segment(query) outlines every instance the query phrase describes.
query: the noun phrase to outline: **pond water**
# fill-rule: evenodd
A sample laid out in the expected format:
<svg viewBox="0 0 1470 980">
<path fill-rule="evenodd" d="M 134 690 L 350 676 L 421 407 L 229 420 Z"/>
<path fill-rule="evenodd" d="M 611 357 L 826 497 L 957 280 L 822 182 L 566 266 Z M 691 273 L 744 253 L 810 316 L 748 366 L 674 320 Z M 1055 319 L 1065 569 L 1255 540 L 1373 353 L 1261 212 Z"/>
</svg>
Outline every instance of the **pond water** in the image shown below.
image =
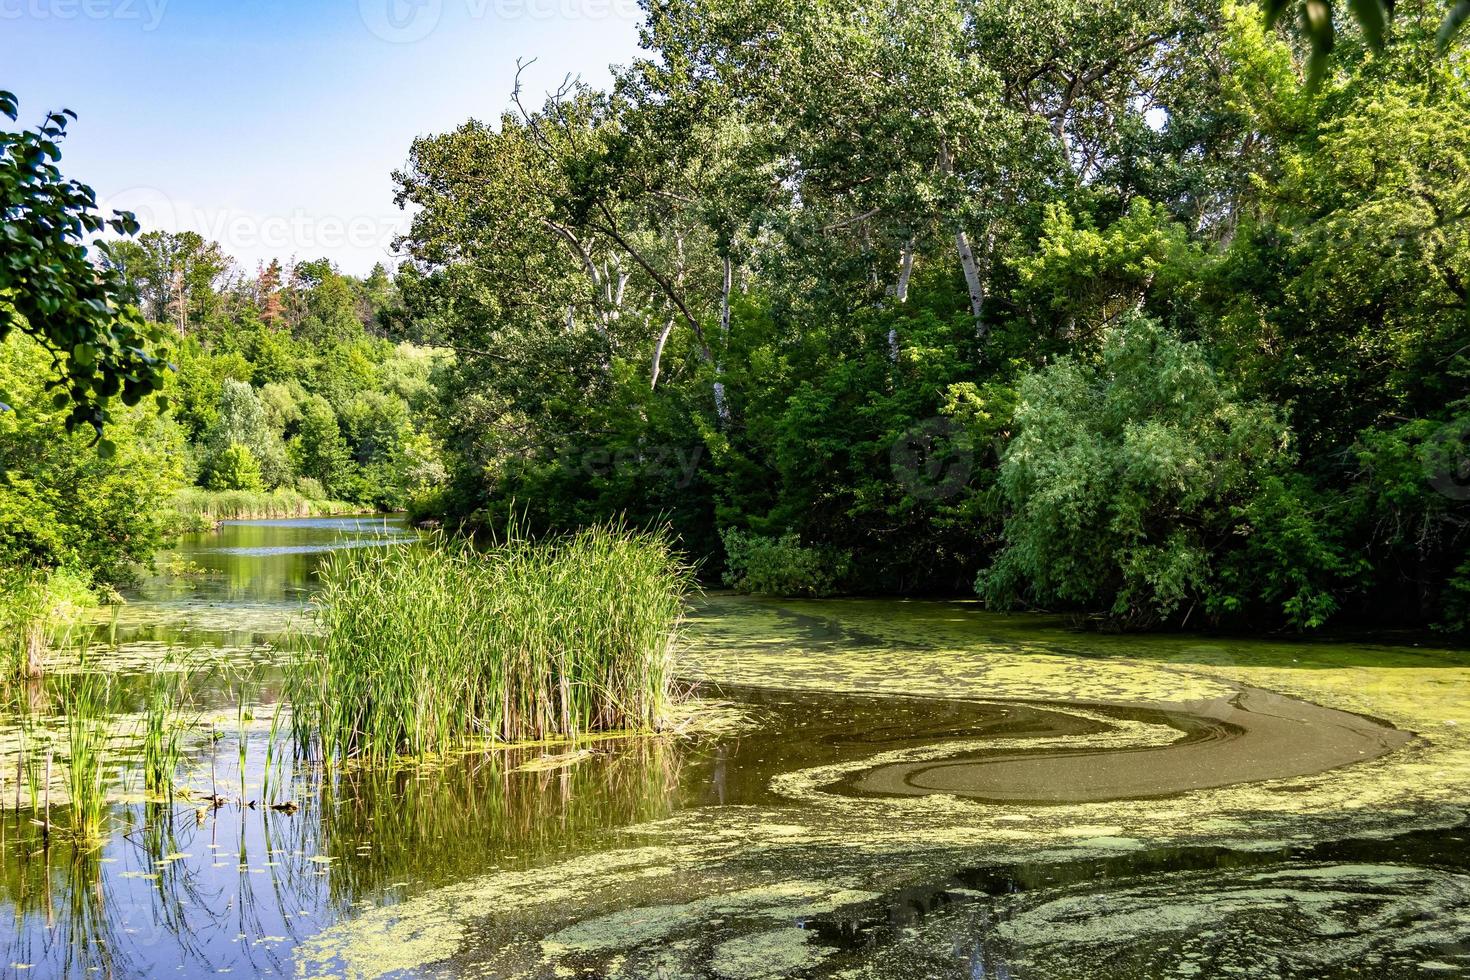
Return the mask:
<svg viewBox="0 0 1470 980">
<path fill-rule="evenodd" d="M 133 712 L 151 670 L 186 670 L 196 733 L 183 782 L 195 792 L 166 806 L 121 796 L 108 842 L 91 850 L 42 840 L 28 810 L 0 813 L 0 976 L 274 976 L 1091 978 L 1456 976 L 1470 974 L 1470 654 L 1408 643 L 1273 643 L 1192 636 L 1135 638 L 1078 633 L 1051 619 L 989 615 L 970 603 L 885 601 L 776 602 L 713 594 L 692 610 L 679 656 L 704 716 L 728 719 L 690 735 L 597 741 L 572 755 L 563 747 L 504 750 L 396 771 L 280 772 L 267 800 L 265 751 L 285 646 L 306 628 L 315 567 L 333 549 L 399 545 L 414 533 L 394 519 L 353 518 L 232 523 L 180 542 L 124 605 L 102 614 L 88 662 L 56 661 L 49 683 L 63 687 L 85 669 L 113 671 L 118 710 Z M 15 740 L 3 742 L 0 772 L 14 770 Z"/>
</svg>

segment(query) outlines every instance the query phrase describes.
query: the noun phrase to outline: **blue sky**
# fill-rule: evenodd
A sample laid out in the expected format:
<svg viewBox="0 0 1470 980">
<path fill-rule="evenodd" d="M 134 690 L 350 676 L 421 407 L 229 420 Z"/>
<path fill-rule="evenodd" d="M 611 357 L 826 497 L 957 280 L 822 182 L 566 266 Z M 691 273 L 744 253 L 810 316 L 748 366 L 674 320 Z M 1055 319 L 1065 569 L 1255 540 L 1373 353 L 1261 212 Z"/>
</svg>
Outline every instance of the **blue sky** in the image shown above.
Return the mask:
<svg viewBox="0 0 1470 980">
<path fill-rule="evenodd" d="M 634 57 L 639 11 L 631 0 L 0 0 L 0 86 L 20 96 L 23 121 L 34 122 L 48 109 L 71 108 L 80 115 L 64 147 L 63 172 L 93 185 L 104 204 L 135 210 L 146 227 L 195 230 L 221 242 L 248 272 L 269 257 L 332 258 L 346 271 L 360 275 L 388 256 L 388 242 L 407 220 L 393 205 L 391 171 L 402 164 L 413 136 L 450 129 L 471 116 L 494 120 L 508 104 L 517 57 L 540 59 L 525 75 L 529 94 L 537 98 L 571 72 L 598 86 L 608 81 L 608 66 Z"/>
</svg>

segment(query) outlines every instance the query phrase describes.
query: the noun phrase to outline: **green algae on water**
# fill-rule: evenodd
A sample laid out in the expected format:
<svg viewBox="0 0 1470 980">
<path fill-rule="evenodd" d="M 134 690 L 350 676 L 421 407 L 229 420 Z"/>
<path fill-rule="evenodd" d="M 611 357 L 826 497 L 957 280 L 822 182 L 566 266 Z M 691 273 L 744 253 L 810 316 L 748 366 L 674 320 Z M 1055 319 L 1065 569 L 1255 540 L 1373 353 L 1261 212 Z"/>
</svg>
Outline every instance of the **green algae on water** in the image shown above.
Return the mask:
<svg viewBox="0 0 1470 980">
<path fill-rule="evenodd" d="M 1097 747 L 1162 746 L 1179 734 L 1158 723 L 1121 724 L 1110 708 L 1193 708 L 1235 697 L 1245 684 L 1380 718 L 1420 737 L 1376 759 L 1330 772 L 1213 787 L 1163 798 L 1006 806 L 941 794 L 888 798 L 831 793 L 829 784 L 888 762 L 943 756 L 977 747 L 964 741 L 870 754 L 830 766 L 777 773 L 772 784 L 783 803 L 691 809 L 619 832 L 622 842 L 606 851 L 523 871 L 499 873 L 421 895 L 394 910 L 375 910 L 335 928 L 300 950 L 306 973 L 336 965 L 349 975 L 375 976 L 380 952 L 434 924 L 438 943 L 435 962 L 475 963 L 496 976 L 552 976 L 583 969 L 592 955 L 625 971 L 672 956 L 691 972 L 715 971 L 716 950 L 725 943 L 777 931 L 713 911 L 722 897 L 756 888 L 801 888 L 806 881 L 839 882 L 851 892 L 885 893 L 974 860 L 1071 862 L 1189 844 L 1276 850 L 1329 837 L 1399 833 L 1414 827 L 1454 824 L 1470 794 L 1470 747 L 1462 724 L 1470 682 L 1470 656 L 1444 651 L 1391 652 L 1235 642 L 1219 646 L 1190 640 L 1083 636 L 1023 617 L 989 617 L 964 604 L 863 602 L 775 603 L 713 597 L 693 616 L 685 668 L 711 681 L 902 696 L 1057 703 L 1106 719 L 1109 731 L 1089 737 Z M 865 969 L 816 951 L 834 973 Z M 743 962 L 742 945 L 727 948 L 725 964 Z"/>
</svg>

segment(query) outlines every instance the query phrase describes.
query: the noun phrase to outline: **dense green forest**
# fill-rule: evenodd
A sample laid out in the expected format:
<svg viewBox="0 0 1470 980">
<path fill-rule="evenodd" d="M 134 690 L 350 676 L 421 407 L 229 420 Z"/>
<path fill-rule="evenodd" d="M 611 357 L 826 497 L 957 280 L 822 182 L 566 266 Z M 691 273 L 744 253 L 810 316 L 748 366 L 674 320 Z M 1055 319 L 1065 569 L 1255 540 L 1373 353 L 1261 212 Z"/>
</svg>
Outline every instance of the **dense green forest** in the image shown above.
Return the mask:
<svg viewBox="0 0 1470 980">
<path fill-rule="evenodd" d="M 150 232 L 113 246 L 109 259 L 127 282 L 131 297 L 152 321 L 168 325 L 176 335 L 171 346 L 178 370 L 165 392 L 187 449 L 184 458 L 187 478 L 210 490 L 295 490 L 310 500 L 336 500 L 383 510 L 403 509 L 414 494 L 443 480 L 444 470 L 428 426 L 436 406 L 431 377 L 442 356 L 386 337 L 397 302 L 394 286 L 382 265 L 361 280 L 340 274 L 327 260 L 270 264 L 250 276 L 240 274 L 218 246 L 193 233 Z"/>
<path fill-rule="evenodd" d="M 1314 90 L 1303 86 L 1305 56 L 1249 7 L 1202 3 L 954 3 L 800 5 L 689 0 L 656 4 L 643 38 L 649 53 L 605 93 L 570 84 L 544 101 L 416 143 L 399 180 L 401 200 L 417 208 L 398 285 L 420 340 L 456 349 L 448 395 L 449 509 L 493 524 L 515 506 L 552 528 L 616 513 L 671 519 L 687 544 L 736 584 L 781 592 L 955 592 L 975 588 L 992 604 L 1095 611 L 1126 625 L 1217 622 L 1312 627 L 1366 610 L 1376 620 L 1464 625 L 1470 586 L 1463 463 L 1466 404 L 1470 98 L 1461 50 L 1434 57 L 1439 7 L 1399 5 L 1391 45 L 1377 57 L 1343 24 L 1328 73 Z"/>
<path fill-rule="evenodd" d="M 710 581 L 773 594 L 976 593 L 994 607 L 1072 610 L 1122 626 L 1320 627 L 1325 624 L 1470 627 L 1470 320 L 1470 97 L 1463 44 L 1435 51 L 1442 6 L 1401 2 L 1381 52 L 1343 21 L 1321 79 L 1308 85 L 1312 41 L 1264 25 L 1259 7 L 1212 1 L 798 3 L 663 0 L 648 4 L 643 59 L 619 69 L 607 91 L 570 81 L 542 100 L 517 87 L 505 115 L 416 140 L 395 182 L 412 219 L 397 270 L 353 279 L 324 262 L 279 262 L 247 274 L 200 236 L 149 231 L 106 248 L 104 267 L 174 366 L 160 392 L 107 420 L 108 455 L 46 385 L 51 357 L 42 341 L 12 332 L 0 360 L 0 564 L 111 576 L 152 553 L 177 488 L 286 492 L 482 528 L 570 529 L 621 516 L 636 524 L 667 522 Z"/>
</svg>

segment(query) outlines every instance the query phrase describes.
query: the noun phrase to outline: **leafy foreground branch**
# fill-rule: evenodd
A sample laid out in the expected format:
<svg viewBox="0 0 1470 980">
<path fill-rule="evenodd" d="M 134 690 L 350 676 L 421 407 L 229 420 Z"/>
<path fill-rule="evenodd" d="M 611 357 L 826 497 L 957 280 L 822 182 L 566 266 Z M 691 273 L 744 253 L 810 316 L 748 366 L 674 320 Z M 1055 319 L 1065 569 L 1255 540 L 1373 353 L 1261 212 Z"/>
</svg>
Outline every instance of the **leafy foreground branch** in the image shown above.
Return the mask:
<svg viewBox="0 0 1470 980">
<path fill-rule="evenodd" d="M 446 539 L 427 546 L 340 552 L 323 568 L 319 600 L 322 636 L 304 644 L 288 679 L 297 744 L 327 760 L 440 754 L 485 739 L 516 741 L 577 737 L 595 731 L 659 729 L 671 700 L 672 649 L 692 578 L 663 533 L 635 533 L 609 524 L 541 544 L 515 537 L 484 552 Z"/>
</svg>

